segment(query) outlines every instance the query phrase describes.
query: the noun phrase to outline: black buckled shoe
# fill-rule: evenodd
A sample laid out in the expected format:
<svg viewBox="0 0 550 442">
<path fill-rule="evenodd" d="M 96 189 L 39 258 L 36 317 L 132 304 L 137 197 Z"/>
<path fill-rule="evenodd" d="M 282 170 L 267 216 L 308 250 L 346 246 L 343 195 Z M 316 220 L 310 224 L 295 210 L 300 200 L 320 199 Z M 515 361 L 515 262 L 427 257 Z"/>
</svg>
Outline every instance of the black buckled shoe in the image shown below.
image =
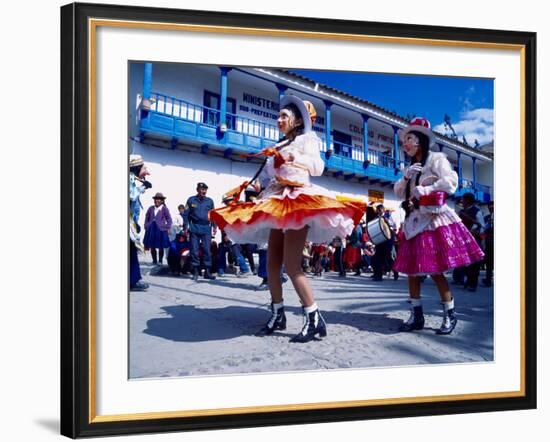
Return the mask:
<svg viewBox="0 0 550 442">
<path fill-rule="evenodd" d="M 266 324 L 261 330 L 256 333 L 256 336 L 267 336 L 272 334 L 276 330 L 286 330 L 286 316 L 284 310 L 284 306 L 277 308 L 271 303 L 271 308 L 272 314 L 269 320 Z"/>
<path fill-rule="evenodd" d="M 325 337 L 327 335 L 326 324 L 323 318 L 318 309 L 308 314 L 304 313 L 304 324 L 301 332 L 292 338 L 289 342 L 300 343 L 305 343 L 310 341 L 314 339 L 317 334 L 321 337 Z"/>
<path fill-rule="evenodd" d="M 209 269 L 205 269 L 204 271 L 204 275 L 203 278 L 205 279 L 214 280 L 217 278 L 213 275 L 212 275 Z"/>
<path fill-rule="evenodd" d="M 193 268 L 193 273 L 192 280 L 194 281 L 198 281 L 199 275 L 199 269 L 196 267 Z"/>
<path fill-rule="evenodd" d="M 456 327 L 457 321 L 456 313 L 454 308 L 444 311 L 443 321 L 440 328 L 436 330 L 436 334 L 441 335 L 446 335 L 451 334 L 455 327 Z"/>
<path fill-rule="evenodd" d="M 138 281 L 130 287 L 130 291 L 145 291 L 149 288 L 149 284 L 141 280 Z"/>
<path fill-rule="evenodd" d="M 407 321 L 400 325 L 399 331 L 404 332 L 410 332 L 416 330 L 423 330 L 425 322 L 423 312 L 423 307 L 421 306 L 411 307 L 411 312 L 409 317 Z"/>
</svg>

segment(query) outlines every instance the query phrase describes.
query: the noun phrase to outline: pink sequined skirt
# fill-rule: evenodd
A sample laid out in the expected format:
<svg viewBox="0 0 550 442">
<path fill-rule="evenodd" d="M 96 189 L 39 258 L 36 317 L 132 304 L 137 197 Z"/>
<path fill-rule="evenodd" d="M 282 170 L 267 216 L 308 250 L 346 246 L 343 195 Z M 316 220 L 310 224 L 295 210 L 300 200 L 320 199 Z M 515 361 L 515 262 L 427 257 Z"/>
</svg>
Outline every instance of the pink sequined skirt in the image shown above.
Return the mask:
<svg viewBox="0 0 550 442">
<path fill-rule="evenodd" d="M 474 238 L 461 221 L 447 225 L 438 227 L 434 230 L 426 230 L 408 240 L 400 234 L 398 251 L 393 270 L 408 275 L 420 275 L 439 274 L 458 267 L 466 266 L 483 259 L 484 254 Z"/>
</svg>

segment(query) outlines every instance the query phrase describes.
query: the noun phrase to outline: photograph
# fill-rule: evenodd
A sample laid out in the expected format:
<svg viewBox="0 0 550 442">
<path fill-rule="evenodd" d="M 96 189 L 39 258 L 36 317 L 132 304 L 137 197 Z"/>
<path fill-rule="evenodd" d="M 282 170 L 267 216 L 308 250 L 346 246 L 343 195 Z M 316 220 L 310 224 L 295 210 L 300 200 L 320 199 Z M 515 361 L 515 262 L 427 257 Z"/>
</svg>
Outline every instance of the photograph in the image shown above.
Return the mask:
<svg viewBox="0 0 550 442">
<path fill-rule="evenodd" d="M 491 363 L 494 359 L 493 238 L 494 80 L 490 78 L 450 77 L 354 72 L 128 61 L 129 134 L 128 139 L 130 239 L 129 248 L 129 379 L 325 370 L 429 364 Z"/>
<path fill-rule="evenodd" d="M 536 208 L 535 33 L 394 23 L 74 3 L 61 8 L 61 433 L 70 437 L 304 424 L 529 409 L 536 407 L 536 250 Z"/>
</svg>

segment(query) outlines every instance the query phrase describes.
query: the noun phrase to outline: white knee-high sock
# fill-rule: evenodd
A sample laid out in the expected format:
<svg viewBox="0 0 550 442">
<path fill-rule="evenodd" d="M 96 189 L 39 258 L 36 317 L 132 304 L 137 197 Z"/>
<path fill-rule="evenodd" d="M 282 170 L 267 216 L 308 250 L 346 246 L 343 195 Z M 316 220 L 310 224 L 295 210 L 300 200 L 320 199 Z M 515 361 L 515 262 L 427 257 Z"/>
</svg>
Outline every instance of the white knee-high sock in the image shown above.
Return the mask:
<svg viewBox="0 0 550 442">
<path fill-rule="evenodd" d="M 422 300 L 419 298 L 409 298 L 410 303 L 412 307 L 418 307 L 422 305 Z"/>
<path fill-rule="evenodd" d="M 307 307 L 304 307 L 304 311 L 307 315 L 308 314 L 315 311 L 315 310 L 319 310 L 318 309 L 317 303 L 314 302 L 311 306 Z"/>
<path fill-rule="evenodd" d="M 445 311 L 445 312 L 449 310 L 454 309 L 454 298 L 449 302 L 443 302 L 443 307 Z"/>
</svg>

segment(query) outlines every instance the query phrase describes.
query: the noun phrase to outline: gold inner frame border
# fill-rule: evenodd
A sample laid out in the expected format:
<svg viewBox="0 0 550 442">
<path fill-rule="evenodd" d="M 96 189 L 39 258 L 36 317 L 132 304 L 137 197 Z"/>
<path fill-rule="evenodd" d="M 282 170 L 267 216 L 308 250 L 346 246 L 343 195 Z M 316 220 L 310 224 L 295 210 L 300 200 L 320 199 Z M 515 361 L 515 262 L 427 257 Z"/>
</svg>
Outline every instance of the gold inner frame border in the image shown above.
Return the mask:
<svg viewBox="0 0 550 442">
<path fill-rule="evenodd" d="M 101 19 L 89 18 L 88 23 L 88 41 L 89 131 L 89 211 L 90 217 L 88 237 L 89 241 L 89 322 L 89 423 L 96 423 L 209 416 L 311 410 L 436 402 L 524 397 L 526 392 L 525 365 L 526 352 L 525 348 L 526 332 L 525 316 L 526 312 L 525 286 L 525 170 L 526 128 L 525 115 L 526 111 L 525 46 L 518 44 L 414 38 L 351 34 L 239 27 Z M 96 109 L 96 35 L 98 27 L 108 27 L 227 34 L 334 40 L 414 45 L 506 50 L 519 52 L 520 58 L 520 180 L 521 216 L 520 239 L 520 369 L 520 389 L 516 391 L 381 399 L 279 405 L 275 406 L 263 406 L 139 413 L 112 415 L 96 415 L 96 287 L 95 283 L 96 265 L 95 229 L 96 205 L 96 137 L 95 133 L 96 125 L 95 115 Z"/>
</svg>

